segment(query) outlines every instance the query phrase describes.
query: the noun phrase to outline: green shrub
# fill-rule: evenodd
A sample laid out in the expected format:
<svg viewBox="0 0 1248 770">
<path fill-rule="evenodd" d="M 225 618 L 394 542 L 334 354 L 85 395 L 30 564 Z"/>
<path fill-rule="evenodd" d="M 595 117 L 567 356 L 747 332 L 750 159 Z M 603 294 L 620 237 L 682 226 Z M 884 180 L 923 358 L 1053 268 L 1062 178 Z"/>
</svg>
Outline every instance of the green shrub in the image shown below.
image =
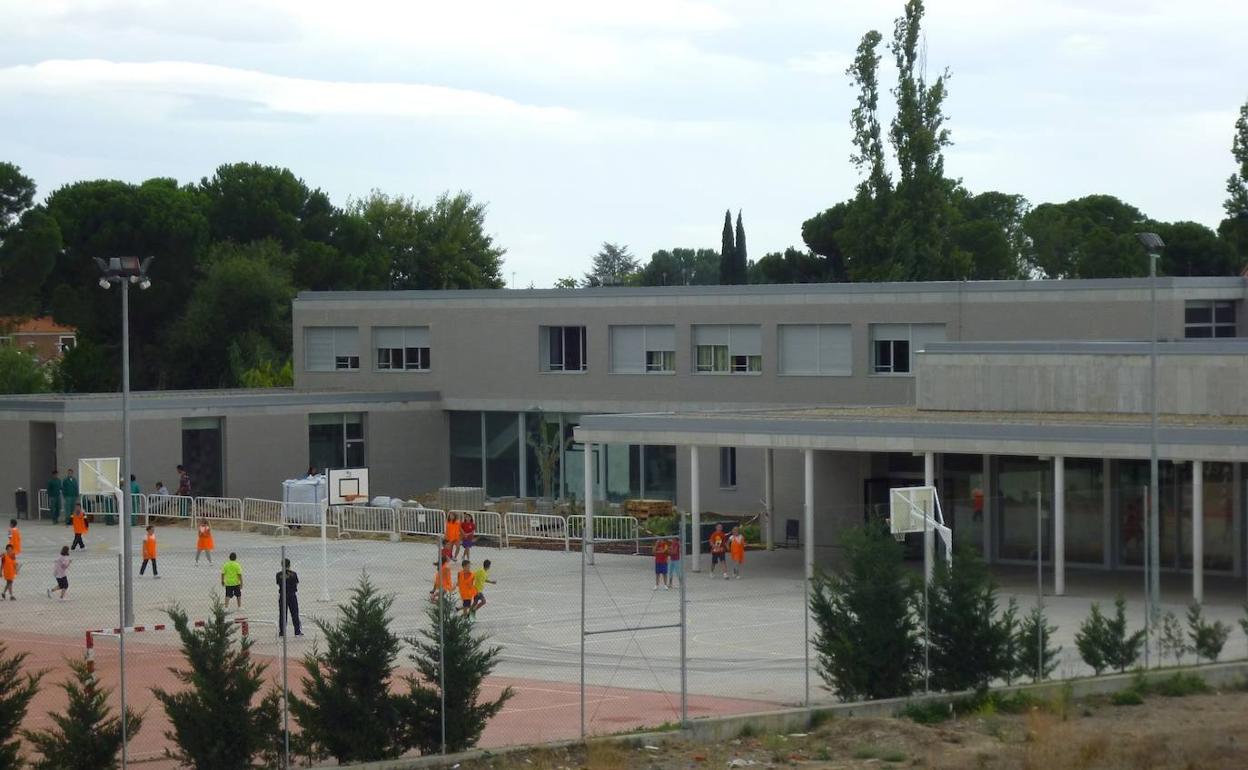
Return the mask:
<svg viewBox="0 0 1248 770">
<path fill-rule="evenodd" d="M 1020 691 L 1009 693 L 994 693 L 993 698 L 998 712 L 1008 714 L 1018 714 L 1027 713 L 1040 704 L 1036 697 L 1027 692 Z"/>
<path fill-rule="evenodd" d="M 936 724 L 950 720 L 955 716 L 951 703 L 927 701 L 923 702 L 906 704 L 899 713 L 900 716 L 919 724 Z"/>
<path fill-rule="evenodd" d="M 1016 656 L 1013 660 L 1014 675 L 1020 677 L 1030 677 L 1034 683 L 1048 678 L 1057 666 L 1062 647 L 1051 645 L 1059 627 L 1050 625 L 1042 607 L 1036 606 L 1025 616 L 1017 630 L 1018 639 L 1013 646 L 1016 651 Z"/>
<path fill-rule="evenodd" d="M 30 673 L 26 661 L 29 653 L 21 652 L 10 655 L 5 644 L 0 641 L 0 768 L 20 768 L 18 730 L 30 703 L 38 691 L 43 672 Z"/>
<path fill-rule="evenodd" d="M 996 588 L 982 560 L 971 549 L 957 548 L 951 564 L 942 561 L 936 566 L 929 594 L 928 630 L 930 646 L 931 683 L 934 689 L 949 691 L 985 688 L 993 679 L 1006 676 L 1015 664 L 1005 656 L 1009 631 L 997 615 Z"/>
<path fill-rule="evenodd" d="M 1174 658 L 1175 665 L 1180 665 L 1185 654 L 1191 650 L 1187 643 L 1183 627 L 1173 611 L 1167 611 L 1162 618 L 1158 638 L 1159 653 L 1163 658 L 1168 655 Z"/>
<path fill-rule="evenodd" d="M 1198 675 L 1182 672 L 1177 672 L 1171 676 L 1149 685 L 1149 690 L 1165 697 L 1184 697 L 1192 695 L 1210 693 L 1211 689 L 1204 679 Z"/>
<path fill-rule="evenodd" d="M 678 534 L 678 516 L 651 516 L 646 520 L 644 529 L 652 535 L 657 536 L 673 536 Z"/>
<path fill-rule="evenodd" d="M 22 731 L 22 735 L 35 747 L 42 758 L 31 766 L 36 770 L 113 770 L 119 766 L 119 754 L 122 743 L 122 727 L 120 717 L 112 712 L 109 703 L 113 690 L 99 686 L 85 661 L 68 660 L 71 677 L 59 685 L 67 695 L 67 703 L 63 713 L 49 712 L 48 716 L 54 725 L 50 730 Z M 134 738 L 142 724 L 142 718 L 127 707 L 125 736 L 127 743 Z"/>
<path fill-rule="evenodd" d="M 757 544 L 762 542 L 760 527 L 756 524 L 748 524 L 741 527 L 741 533 L 747 543 L 752 543 Z"/>
<path fill-rule="evenodd" d="M 1231 632 L 1231 627 L 1219 620 L 1211 624 L 1203 620 L 1201 604 L 1194 603 L 1188 609 L 1187 616 L 1189 631 L 1189 637 L 1192 642 L 1191 649 L 1195 652 L 1198 662 L 1202 657 L 1212 662 L 1216 662 Z"/>
<path fill-rule="evenodd" d="M 1082 623 L 1076 635 L 1076 646 L 1084 662 L 1091 667 L 1097 675 L 1110 668 L 1124 672 L 1139 659 L 1144 641 L 1144 629 L 1128 634 L 1124 599 L 1120 594 L 1115 601 L 1115 613 L 1113 618 L 1105 618 L 1098 603 L 1093 603 L 1089 617 Z"/>
<path fill-rule="evenodd" d="M 1143 704 L 1143 698 L 1140 693 L 1133 689 L 1128 689 L 1115 692 L 1110 699 L 1114 706 L 1134 706 Z"/>
</svg>

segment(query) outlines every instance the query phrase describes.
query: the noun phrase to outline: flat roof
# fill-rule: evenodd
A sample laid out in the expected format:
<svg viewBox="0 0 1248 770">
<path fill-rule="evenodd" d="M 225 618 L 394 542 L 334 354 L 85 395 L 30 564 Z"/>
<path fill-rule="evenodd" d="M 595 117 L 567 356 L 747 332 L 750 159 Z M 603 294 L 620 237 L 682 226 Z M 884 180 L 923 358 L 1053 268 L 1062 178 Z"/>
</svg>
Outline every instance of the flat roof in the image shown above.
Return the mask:
<svg viewBox="0 0 1248 770">
<path fill-rule="evenodd" d="M 245 389 L 142 391 L 131 393 L 129 409 L 139 413 L 162 412 L 267 409 L 298 409 L 306 407 L 382 404 L 388 405 L 422 403 L 432 408 L 440 405 L 441 394 L 436 391 L 396 392 L 388 391 L 310 391 L 291 388 L 266 388 L 262 389 Z M 88 394 L 31 394 L 0 396 L 0 416 L 41 414 L 53 417 L 62 417 L 117 414 L 121 409 L 121 393 L 92 393 Z"/>
<path fill-rule="evenodd" d="M 949 452 L 981 454 L 1123 458 L 1147 458 L 1150 450 L 1149 415 L 1117 414 L 929 411 L 907 406 L 881 407 L 830 407 L 639 414 L 586 415 L 574 432 L 578 441 L 692 446 L 699 445 L 882 452 Z M 1163 415 L 1159 420 L 1158 439 L 1160 455 L 1166 459 L 1248 461 L 1248 416 Z"/>
</svg>

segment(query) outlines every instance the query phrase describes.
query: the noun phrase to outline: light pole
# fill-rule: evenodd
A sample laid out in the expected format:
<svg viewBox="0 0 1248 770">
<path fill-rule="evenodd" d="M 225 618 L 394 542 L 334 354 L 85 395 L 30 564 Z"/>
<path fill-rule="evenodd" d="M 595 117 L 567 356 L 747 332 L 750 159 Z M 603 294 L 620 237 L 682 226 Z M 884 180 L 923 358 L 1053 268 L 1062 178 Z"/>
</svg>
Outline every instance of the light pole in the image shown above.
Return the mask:
<svg viewBox="0 0 1248 770">
<path fill-rule="evenodd" d="M 121 285 L 122 309 L 122 411 L 123 433 L 123 462 L 121 474 L 122 498 L 121 538 L 124 566 L 122 577 L 123 589 L 123 617 L 125 626 L 134 626 L 131 516 L 133 512 L 133 499 L 129 483 L 131 472 L 131 445 L 128 401 L 129 397 L 129 339 L 128 294 L 130 284 L 137 284 L 141 290 L 151 287 L 147 272 L 153 257 L 113 257 L 108 259 L 94 258 L 102 273 L 99 284 L 104 289 L 109 289 L 113 283 Z"/>
<path fill-rule="evenodd" d="M 1147 619 L 1151 621 L 1155 617 L 1160 605 L 1160 561 L 1158 423 L 1157 370 L 1158 321 L 1156 289 L 1157 279 L 1157 262 L 1166 244 L 1156 233 L 1137 233 L 1138 238 L 1148 253 L 1149 260 L 1151 333 L 1150 338 L 1150 473 L 1148 531 L 1148 552 L 1146 556 L 1150 573 L 1149 580 Z"/>
</svg>

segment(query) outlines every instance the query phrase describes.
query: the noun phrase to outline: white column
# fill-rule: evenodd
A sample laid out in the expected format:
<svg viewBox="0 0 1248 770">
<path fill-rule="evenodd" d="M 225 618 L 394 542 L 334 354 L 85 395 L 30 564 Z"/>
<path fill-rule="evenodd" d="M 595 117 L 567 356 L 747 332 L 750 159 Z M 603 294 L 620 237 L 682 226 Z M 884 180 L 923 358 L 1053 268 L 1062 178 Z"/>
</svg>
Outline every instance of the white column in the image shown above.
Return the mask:
<svg viewBox="0 0 1248 770">
<path fill-rule="evenodd" d="M 804 452 L 804 491 L 803 530 L 802 534 L 804 549 L 805 576 L 808 581 L 814 577 L 814 459 L 813 450 L 807 448 Z"/>
<path fill-rule="evenodd" d="M 1054 504 L 1053 508 L 1054 522 L 1054 552 L 1053 556 L 1054 576 L 1054 592 L 1058 597 L 1065 594 L 1065 489 L 1064 456 L 1054 456 Z"/>
<path fill-rule="evenodd" d="M 596 467 L 593 463 L 593 444 L 589 442 L 584 442 L 584 504 L 585 526 L 583 545 L 588 563 L 593 564 L 593 528 L 594 502 L 593 498 L 594 474 Z"/>
<path fill-rule="evenodd" d="M 766 513 L 766 520 L 763 527 L 765 548 L 769 551 L 774 549 L 775 498 L 774 493 L 774 450 L 767 447 L 764 451 L 764 498 Z"/>
<path fill-rule="evenodd" d="M 1203 539 L 1203 460 L 1194 460 L 1192 466 L 1192 556 L 1193 562 L 1192 580 L 1193 600 L 1198 603 L 1203 603 L 1203 556 L 1204 552 Z"/>
<path fill-rule="evenodd" d="M 925 525 L 924 530 L 924 560 L 925 580 L 930 582 L 935 562 L 935 531 L 933 527 Z M 929 451 L 924 453 L 924 486 L 935 487 L 935 453 Z M 935 512 L 931 510 L 930 514 L 934 516 Z"/>
<path fill-rule="evenodd" d="M 1103 567 L 1108 570 L 1111 566 L 1113 557 L 1113 516 L 1112 461 L 1107 458 L 1102 460 L 1102 507 Z"/>
<path fill-rule="evenodd" d="M 524 412 L 518 412 L 518 449 L 519 453 L 518 462 L 519 473 L 518 478 L 518 496 L 524 498 L 528 496 L 527 483 L 527 447 L 526 420 Z M 536 496 L 542 495 L 545 490 L 538 490 Z"/>
<path fill-rule="evenodd" d="M 691 551 L 690 555 L 692 572 L 700 572 L 700 479 L 699 446 L 690 446 L 690 487 L 691 491 L 690 504 L 691 522 L 692 530 L 690 540 Z"/>
<path fill-rule="evenodd" d="M 981 489 L 984 496 L 984 506 L 982 522 L 983 547 L 983 558 L 986 563 L 991 563 L 993 559 L 993 519 L 995 507 L 994 503 L 995 495 L 993 487 L 991 455 L 985 454 L 982 457 L 982 480 Z"/>
</svg>

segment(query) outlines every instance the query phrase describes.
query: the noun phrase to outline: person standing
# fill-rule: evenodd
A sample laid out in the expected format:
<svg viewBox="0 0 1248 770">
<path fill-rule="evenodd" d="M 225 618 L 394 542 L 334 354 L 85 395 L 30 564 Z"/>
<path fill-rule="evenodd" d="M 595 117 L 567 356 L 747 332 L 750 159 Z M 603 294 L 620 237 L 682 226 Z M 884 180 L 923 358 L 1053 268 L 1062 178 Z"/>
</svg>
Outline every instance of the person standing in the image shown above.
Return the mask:
<svg viewBox="0 0 1248 770">
<path fill-rule="evenodd" d="M 679 579 L 682 583 L 684 582 L 682 556 L 680 546 L 680 542 L 678 538 L 671 539 L 669 550 L 669 559 L 667 581 L 668 588 L 672 587 L 674 580 Z"/>
<path fill-rule="evenodd" d="M 297 573 L 290 568 L 290 559 L 284 559 L 284 569 L 276 574 L 279 596 L 279 637 L 284 636 L 286 626 L 287 614 L 289 612 L 295 636 L 302 636 L 298 599 L 298 587 L 299 579 Z"/>
<path fill-rule="evenodd" d="M 740 532 L 739 527 L 734 527 L 728 539 L 729 554 L 733 562 L 733 573 L 736 579 L 741 579 L 741 571 L 745 557 L 745 538 Z M 727 571 L 725 567 L 725 578 L 727 578 Z"/>
<path fill-rule="evenodd" d="M 195 561 L 198 565 L 201 554 L 205 554 L 207 558 L 208 563 L 212 564 L 212 551 L 214 548 L 214 541 L 211 528 L 206 519 L 201 519 L 198 530 Z"/>
<path fill-rule="evenodd" d="M 131 510 L 130 527 L 137 526 L 137 516 L 142 506 L 141 489 L 134 473 L 130 475 Z"/>
<path fill-rule="evenodd" d="M 51 477 L 48 481 L 46 487 L 46 493 L 48 498 L 51 520 L 54 525 L 58 523 L 62 512 L 62 482 L 59 476 L 57 469 L 53 468 L 51 472 Z"/>
<path fill-rule="evenodd" d="M 474 545 L 476 529 L 475 521 L 471 515 L 466 513 L 461 526 L 461 541 L 462 551 L 464 559 L 470 559 L 470 552 Z"/>
<path fill-rule="evenodd" d="M 450 546 L 451 550 L 450 557 L 452 560 L 456 559 L 461 544 L 462 532 L 461 524 L 458 518 L 458 514 L 454 512 L 450 512 L 447 516 L 447 520 L 445 526 L 445 540 Z"/>
<path fill-rule="evenodd" d="M 722 565 L 723 576 L 726 581 L 728 578 L 728 574 L 726 558 L 726 538 L 724 533 L 722 524 L 717 524 L 709 539 L 709 547 L 712 560 L 710 574 L 713 578 L 715 571 L 716 564 Z"/>
<path fill-rule="evenodd" d="M 189 474 L 185 469 L 183 465 L 179 464 L 175 467 L 179 477 L 176 495 L 181 498 L 189 498 L 192 496 L 191 481 Z M 182 499 L 178 501 L 180 508 L 180 516 L 189 518 L 190 508 L 190 499 Z"/>
<path fill-rule="evenodd" d="M 157 544 L 153 526 L 150 525 L 146 527 L 146 534 L 142 548 L 142 561 L 139 574 L 143 575 L 149 562 L 151 563 L 154 579 L 159 579 L 157 564 Z"/>
<path fill-rule="evenodd" d="M 659 539 L 653 547 L 655 584 L 652 590 L 658 591 L 661 586 L 663 590 L 670 590 L 667 582 L 669 551 L 668 545 L 666 539 Z"/>
<path fill-rule="evenodd" d="M 67 468 L 66 475 L 62 482 L 62 502 L 66 511 L 73 511 L 77 505 L 79 496 L 79 487 L 72 468 Z M 67 520 L 66 523 L 68 526 L 71 522 Z"/>
<path fill-rule="evenodd" d="M 462 561 L 461 570 L 458 574 L 456 585 L 460 596 L 462 614 L 469 615 L 472 610 L 476 595 L 475 584 L 475 576 L 471 568 L 471 562 L 466 559 Z"/>
<path fill-rule="evenodd" d="M 12 547 L 15 556 L 19 556 L 22 550 L 22 540 L 20 531 L 18 527 L 16 519 L 11 519 L 8 540 L 8 545 Z"/>
<path fill-rule="evenodd" d="M 85 544 L 82 537 L 88 532 L 88 525 L 85 513 L 82 509 L 80 505 L 76 504 L 71 517 L 71 522 L 73 530 L 73 539 L 70 548 L 72 550 L 80 548 L 85 550 Z"/>
<path fill-rule="evenodd" d="M 0 577 L 4 578 L 5 584 L 3 590 L 0 590 L 0 598 L 1 600 L 7 592 L 10 600 L 15 600 L 15 596 L 13 592 L 13 585 L 16 579 L 19 569 L 16 556 L 12 545 L 6 545 L 3 555 L 0 555 Z"/>
<path fill-rule="evenodd" d="M 60 591 L 60 601 L 65 601 L 67 591 L 69 586 L 67 575 L 68 568 L 72 561 L 69 557 L 70 548 L 63 546 L 59 555 L 54 562 L 54 567 L 53 572 L 56 583 L 56 587 L 47 589 L 47 596 L 51 600 L 53 591 Z"/>
<path fill-rule="evenodd" d="M 225 589 L 225 607 L 228 611 L 230 597 L 236 598 L 237 609 L 241 610 L 242 604 L 241 588 L 243 584 L 241 564 L 237 560 L 236 552 L 231 552 L 227 561 L 223 563 L 221 573 L 221 584 Z"/>
</svg>

